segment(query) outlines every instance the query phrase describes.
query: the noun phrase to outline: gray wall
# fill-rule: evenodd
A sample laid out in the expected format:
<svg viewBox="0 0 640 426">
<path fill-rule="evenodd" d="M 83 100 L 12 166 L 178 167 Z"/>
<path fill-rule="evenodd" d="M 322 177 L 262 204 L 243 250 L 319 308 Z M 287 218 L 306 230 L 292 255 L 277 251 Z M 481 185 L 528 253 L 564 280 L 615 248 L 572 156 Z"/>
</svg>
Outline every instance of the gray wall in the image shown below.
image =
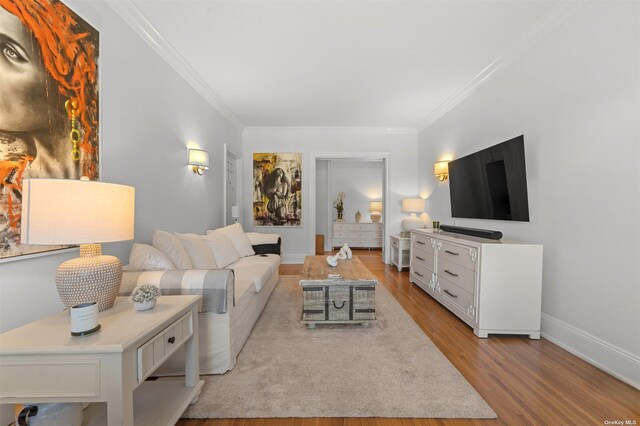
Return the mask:
<svg viewBox="0 0 640 426">
<path fill-rule="evenodd" d="M 233 127 L 219 114 L 180 76 L 155 53 L 103 2 L 67 1 L 68 5 L 100 31 L 101 44 L 99 76 L 101 80 L 101 181 L 131 185 L 136 188 L 136 208 L 135 241 L 149 242 L 154 228 L 184 232 L 188 231 L 199 232 L 222 225 L 223 158 L 223 144 L 228 143 L 235 152 L 241 153 L 241 131 Z M 76 250 L 70 253 L 0 263 L 0 331 L 4 331 L 63 309 L 55 289 L 55 270 L 60 262 L 78 255 Z M 187 146 L 189 141 L 210 152 L 211 169 L 203 176 L 197 176 L 186 166 Z M 103 251 L 118 256 L 126 264 L 132 242 L 104 245 Z"/>
<path fill-rule="evenodd" d="M 501 230 L 507 238 L 544 245 L 543 299 L 543 335 L 631 383 L 640 384 L 640 351 L 638 302 L 640 298 L 640 162 L 640 30 L 638 25 L 640 3 L 586 2 L 583 8 L 525 55 L 502 71 L 463 102 L 419 135 L 419 165 L 421 195 L 429 195 L 427 206 L 430 218 L 457 225 Z M 457 158 L 516 136 L 524 133 L 531 223 L 451 219 L 448 183 L 437 183 L 431 166 L 438 159 Z"/>
</svg>

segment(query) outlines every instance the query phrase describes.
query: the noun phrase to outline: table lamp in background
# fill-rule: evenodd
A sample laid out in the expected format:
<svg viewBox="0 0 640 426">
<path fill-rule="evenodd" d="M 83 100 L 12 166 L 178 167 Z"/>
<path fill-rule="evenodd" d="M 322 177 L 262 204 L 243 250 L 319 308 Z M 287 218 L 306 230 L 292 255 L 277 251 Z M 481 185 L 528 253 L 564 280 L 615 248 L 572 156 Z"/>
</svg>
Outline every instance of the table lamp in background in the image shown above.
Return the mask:
<svg viewBox="0 0 640 426">
<path fill-rule="evenodd" d="M 374 223 L 379 223 L 381 220 L 382 214 L 381 216 L 382 206 L 382 201 L 371 201 L 370 204 L 369 208 L 371 221 Z"/>
<path fill-rule="evenodd" d="M 66 308 L 87 302 L 96 302 L 100 311 L 106 310 L 114 304 L 122 279 L 122 265 L 119 259 L 113 256 L 102 255 L 101 243 L 129 240 L 134 238 L 134 210 L 135 188 L 129 186 L 93 181 L 84 178 L 80 180 L 54 179 L 27 179 L 23 180 L 21 231 L 21 243 L 26 244 L 59 245 L 80 245 L 80 257 L 63 262 L 58 268 L 56 275 L 56 286 L 60 297 Z"/>
</svg>

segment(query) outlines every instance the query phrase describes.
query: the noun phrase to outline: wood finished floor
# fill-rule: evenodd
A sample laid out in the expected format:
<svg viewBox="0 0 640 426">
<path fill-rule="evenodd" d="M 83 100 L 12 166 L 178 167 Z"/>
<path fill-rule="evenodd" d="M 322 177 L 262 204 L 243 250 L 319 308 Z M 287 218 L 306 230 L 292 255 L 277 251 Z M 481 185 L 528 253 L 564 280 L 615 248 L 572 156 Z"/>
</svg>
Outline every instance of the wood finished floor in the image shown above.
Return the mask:
<svg viewBox="0 0 640 426">
<path fill-rule="evenodd" d="M 465 425 L 604 425 L 606 420 L 634 421 L 640 424 L 640 391 L 622 382 L 544 339 L 531 340 L 523 336 L 491 336 L 487 339 L 478 339 L 469 327 L 421 290 L 409 282 L 408 271 L 398 272 L 397 268 L 382 263 L 379 251 L 353 251 L 392 294 L 425 333 L 482 396 L 498 415 L 496 420 L 352 418 L 232 419 L 182 420 L 177 425 L 186 426 L 392 426 Z M 302 265 L 281 265 L 280 274 L 301 274 Z"/>
</svg>

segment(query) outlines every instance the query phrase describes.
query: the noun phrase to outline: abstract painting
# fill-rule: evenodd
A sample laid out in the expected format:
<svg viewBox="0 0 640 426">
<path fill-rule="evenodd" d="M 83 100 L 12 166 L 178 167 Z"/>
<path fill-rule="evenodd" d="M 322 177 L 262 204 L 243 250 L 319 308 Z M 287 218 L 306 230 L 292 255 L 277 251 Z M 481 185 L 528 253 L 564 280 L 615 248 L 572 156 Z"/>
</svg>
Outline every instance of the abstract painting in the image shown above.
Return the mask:
<svg viewBox="0 0 640 426">
<path fill-rule="evenodd" d="M 99 180 L 99 93 L 98 74 L 99 32 L 58 0 L 0 0 L 0 259 L 56 249 L 61 247 L 20 245 L 21 199 L 23 178 L 47 178 L 78 179 L 84 175 L 93 180 Z"/>
<path fill-rule="evenodd" d="M 253 153 L 253 226 L 300 226 L 302 215 L 302 153 Z"/>
</svg>

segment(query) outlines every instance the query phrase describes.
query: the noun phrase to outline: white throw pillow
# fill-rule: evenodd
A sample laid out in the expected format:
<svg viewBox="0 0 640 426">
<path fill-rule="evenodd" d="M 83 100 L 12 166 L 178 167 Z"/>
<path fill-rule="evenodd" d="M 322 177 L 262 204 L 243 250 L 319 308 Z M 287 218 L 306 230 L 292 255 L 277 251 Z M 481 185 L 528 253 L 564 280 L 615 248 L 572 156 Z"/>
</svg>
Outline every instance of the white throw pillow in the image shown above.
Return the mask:
<svg viewBox="0 0 640 426">
<path fill-rule="evenodd" d="M 202 270 L 207 269 L 217 269 L 217 262 L 209 248 L 200 236 L 195 234 L 183 234 L 175 233 L 188 255 L 194 268 Z"/>
<path fill-rule="evenodd" d="M 145 244 L 134 243 L 130 255 L 128 269 L 137 271 L 144 270 L 148 271 L 167 270 L 176 270 L 175 266 L 167 256 L 157 249 L 149 245 Z"/>
<path fill-rule="evenodd" d="M 166 255 L 176 267 L 178 269 L 193 269 L 193 266 L 186 251 L 176 236 L 171 233 L 159 230 L 155 230 L 153 237 L 153 241 L 152 245 Z"/>
<path fill-rule="evenodd" d="M 229 239 L 240 256 L 243 257 L 255 255 L 255 252 L 252 247 L 251 242 L 243 230 L 241 224 L 237 223 L 215 230 L 211 230 L 207 231 L 207 235 L 215 233 L 221 233 Z"/>
<path fill-rule="evenodd" d="M 230 264 L 240 259 L 240 256 L 229 239 L 221 233 L 214 233 L 216 232 L 201 237 L 209 248 L 219 268 L 224 268 Z"/>
</svg>

